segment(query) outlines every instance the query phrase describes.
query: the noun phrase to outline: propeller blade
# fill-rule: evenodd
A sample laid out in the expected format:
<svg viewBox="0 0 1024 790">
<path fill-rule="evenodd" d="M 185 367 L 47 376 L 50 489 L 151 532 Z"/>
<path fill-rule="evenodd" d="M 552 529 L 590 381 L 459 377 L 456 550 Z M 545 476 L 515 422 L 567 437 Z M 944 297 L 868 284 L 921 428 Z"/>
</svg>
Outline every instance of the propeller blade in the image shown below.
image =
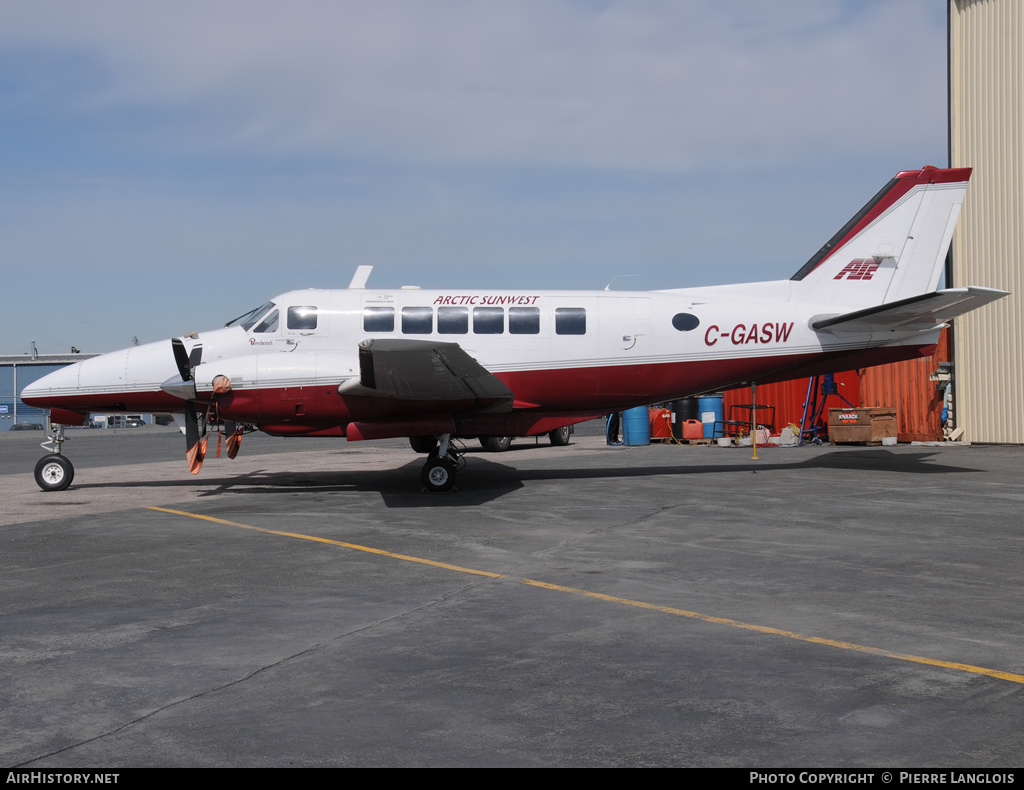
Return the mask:
<svg viewBox="0 0 1024 790">
<path fill-rule="evenodd" d="M 234 421 L 224 420 L 224 428 L 227 438 L 227 454 L 230 459 L 234 459 L 238 453 L 243 434 L 243 427 Z"/>
<path fill-rule="evenodd" d="M 171 342 L 176 366 L 182 381 L 190 381 L 192 377 L 190 362 L 189 357 L 185 349 L 183 341 L 179 338 L 172 338 Z"/>
<path fill-rule="evenodd" d="M 206 454 L 209 437 L 204 435 L 197 447 L 197 451 L 190 461 L 190 473 L 196 476 L 199 472 Z"/>
<path fill-rule="evenodd" d="M 179 338 L 172 338 L 171 342 L 176 366 L 182 381 L 188 382 L 192 380 L 195 368 L 198 367 L 202 360 L 202 344 L 198 343 L 194 345 L 190 352 L 186 352 L 183 340 Z"/>
<path fill-rule="evenodd" d="M 191 474 L 196 475 L 201 469 L 205 455 L 208 439 L 205 435 L 205 424 L 201 430 L 194 402 L 188 401 L 185 405 L 185 413 L 186 454 Z"/>
</svg>

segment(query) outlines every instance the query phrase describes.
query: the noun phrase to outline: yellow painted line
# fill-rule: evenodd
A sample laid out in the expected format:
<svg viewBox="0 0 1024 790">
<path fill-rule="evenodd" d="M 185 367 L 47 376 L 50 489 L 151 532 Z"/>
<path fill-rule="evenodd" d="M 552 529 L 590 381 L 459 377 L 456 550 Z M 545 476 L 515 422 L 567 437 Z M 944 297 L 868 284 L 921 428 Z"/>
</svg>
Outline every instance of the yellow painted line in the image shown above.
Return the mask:
<svg viewBox="0 0 1024 790">
<path fill-rule="evenodd" d="M 853 643 L 803 635 L 792 631 L 746 623 L 740 621 L 628 599 L 522 578 L 523 583 L 536 587 L 580 595 L 610 602 L 622 604 L 746 630 L 854 651 L 873 655 L 989 676 L 1017 683 L 1024 684 L 1024 675 L 965 664 L 945 661 L 887 650 Z"/>
<path fill-rule="evenodd" d="M 803 635 L 795 632 L 664 606 L 523 578 L 520 582 L 533 587 L 583 596 L 595 599 L 765 634 L 793 639 L 893 659 L 983 675 L 1024 685 L 1024 675 L 961 663 L 944 661 L 847 642 Z M 505 574 L 493 573 L 387 551 L 370 547 L 303 534 L 267 529 L 210 516 L 153 506 L 148 509 L 270 534 L 318 542 L 474 575 L 492 578 L 508 578 Z"/>
<path fill-rule="evenodd" d="M 506 578 L 502 574 L 472 569 L 436 561 L 390 552 L 380 549 L 298 533 L 293 533 L 257 527 L 214 517 L 159 507 L 150 506 L 149 509 L 255 531 L 270 534 L 318 542 L 389 557 L 396 559 L 437 567 L 464 573 L 494 578 Z"/>
</svg>

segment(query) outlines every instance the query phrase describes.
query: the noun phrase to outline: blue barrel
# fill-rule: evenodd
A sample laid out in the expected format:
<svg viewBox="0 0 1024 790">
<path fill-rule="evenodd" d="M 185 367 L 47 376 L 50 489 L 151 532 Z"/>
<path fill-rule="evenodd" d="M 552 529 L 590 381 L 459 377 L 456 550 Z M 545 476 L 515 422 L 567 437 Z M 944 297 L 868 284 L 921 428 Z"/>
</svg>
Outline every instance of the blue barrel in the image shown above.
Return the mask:
<svg viewBox="0 0 1024 790">
<path fill-rule="evenodd" d="M 649 409 L 646 405 L 627 410 L 622 413 L 623 443 L 627 445 L 650 445 L 650 424 Z"/>
<path fill-rule="evenodd" d="M 715 427 L 716 422 L 720 423 L 724 422 L 724 398 L 720 396 L 706 396 L 698 398 L 698 408 L 700 415 L 700 419 L 703 424 L 703 438 L 716 438 Z M 718 435 L 722 435 L 722 425 L 719 425 Z"/>
</svg>

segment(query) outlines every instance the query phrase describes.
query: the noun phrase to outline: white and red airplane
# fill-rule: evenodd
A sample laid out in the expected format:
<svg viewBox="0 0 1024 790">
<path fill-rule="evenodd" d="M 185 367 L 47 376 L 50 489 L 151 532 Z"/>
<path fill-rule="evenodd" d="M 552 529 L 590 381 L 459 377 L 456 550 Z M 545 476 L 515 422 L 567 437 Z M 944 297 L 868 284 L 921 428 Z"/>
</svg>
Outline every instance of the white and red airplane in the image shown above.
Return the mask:
<svg viewBox="0 0 1024 790">
<path fill-rule="evenodd" d="M 50 408 L 56 451 L 40 460 L 35 477 L 44 491 L 67 488 L 75 470 L 60 450 L 64 425 L 80 424 L 88 412 L 169 412 L 183 415 L 190 471 L 197 473 L 206 451 L 206 423 L 213 414 L 224 425 L 232 458 L 246 425 L 279 436 L 344 436 L 348 441 L 409 436 L 415 449 L 430 453 L 421 477 L 428 490 L 450 490 L 461 458 L 451 438 L 551 435 L 555 444 L 567 440 L 566 426 L 623 409 L 725 388 L 743 382 L 770 382 L 930 355 L 947 320 L 1007 295 L 1004 291 L 975 287 L 936 290 L 972 170 L 927 168 L 899 173 L 789 280 L 651 292 L 365 289 L 369 267 L 361 267 L 347 290 L 307 290 L 285 293 L 218 329 L 102 355 L 61 369 L 25 388 L 21 397 L 29 405 Z"/>
</svg>

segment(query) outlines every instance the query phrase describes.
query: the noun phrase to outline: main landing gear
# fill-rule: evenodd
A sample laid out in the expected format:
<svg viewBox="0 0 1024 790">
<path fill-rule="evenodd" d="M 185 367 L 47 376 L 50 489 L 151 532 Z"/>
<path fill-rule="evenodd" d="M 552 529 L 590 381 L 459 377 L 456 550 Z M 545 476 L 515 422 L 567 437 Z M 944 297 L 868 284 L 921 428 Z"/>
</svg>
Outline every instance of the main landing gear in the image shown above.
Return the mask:
<svg viewBox="0 0 1024 790">
<path fill-rule="evenodd" d="M 34 475 L 36 482 L 43 491 L 60 491 L 69 487 L 74 477 L 74 468 L 70 460 L 61 454 L 61 447 L 65 439 L 63 425 L 51 425 L 51 433 L 47 441 L 41 444 L 42 449 L 49 450 L 49 454 L 40 459 L 35 466 Z"/>
<path fill-rule="evenodd" d="M 457 450 L 451 442 L 450 434 L 444 434 L 439 437 L 439 443 L 437 449 L 431 452 L 421 471 L 421 480 L 425 488 L 431 492 L 448 492 L 455 486 L 456 472 L 464 466 L 462 459 L 462 453 Z"/>
</svg>

